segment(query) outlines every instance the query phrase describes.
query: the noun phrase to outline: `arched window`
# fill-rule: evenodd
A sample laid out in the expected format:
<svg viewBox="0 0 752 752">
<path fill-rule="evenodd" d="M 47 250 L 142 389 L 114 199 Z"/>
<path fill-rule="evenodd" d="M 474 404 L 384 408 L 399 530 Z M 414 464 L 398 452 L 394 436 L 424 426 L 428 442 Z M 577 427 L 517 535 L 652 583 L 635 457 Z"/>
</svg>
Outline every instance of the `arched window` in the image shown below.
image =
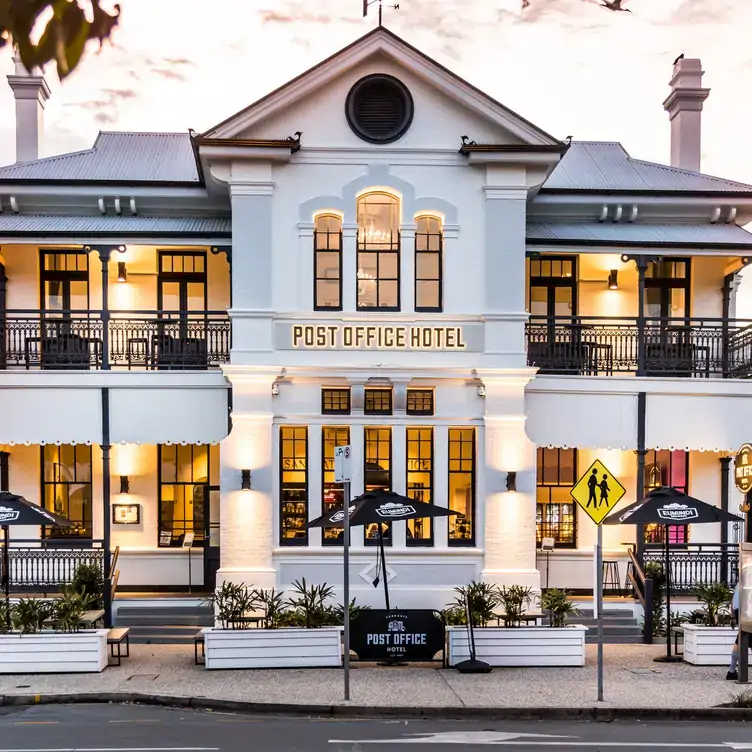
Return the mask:
<svg viewBox="0 0 752 752">
<path fill-rule="evenodd" d="M 357 205 L 358 235 L 357 270 L 357 310 L 400 311 L 399 271 L 400 264 L 399 209 L 399 202 L 397 198 L 384 192 L 372 192 L 359 197 Z"/>
<path fill-rule="evenodd" d="M 320 214 L 315 219 L 314 242 L 314 310 L 342 310 L 342 221 L 339 216 L 330 214 Z"/>
<path fill-rule="evenodd" d="M 434 216 L 421 216 L 416 219 L 415 254 L 415 311 L 436 312 L 442 310 L 442 295 L 443 237 L 441 220 Z"/>
</svg>

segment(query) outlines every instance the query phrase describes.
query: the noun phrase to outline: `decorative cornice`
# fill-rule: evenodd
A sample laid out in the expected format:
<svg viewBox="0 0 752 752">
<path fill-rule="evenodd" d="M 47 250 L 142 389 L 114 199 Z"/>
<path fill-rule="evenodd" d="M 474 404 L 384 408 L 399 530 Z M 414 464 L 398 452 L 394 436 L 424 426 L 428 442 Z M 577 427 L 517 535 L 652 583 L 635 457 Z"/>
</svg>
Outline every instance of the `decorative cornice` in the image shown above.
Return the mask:
<svg viewBox="0 0 752 752">
<path fill-rule="evenodd" d="M 462 143 L 458 153 L 466 156 L 472 153 L 495 153 L 518 154 L 553 154 L 564 155 L 569 148 L 569 143 L 561 142 L 554 144 L 539 144 L 535 145 L 527 144 L 480 144 L 475 141 L 470 139 L 466 134 L 461 137 Z"/>
<path fill-rule="evenodd" d="M 197 146 L 239 147 L 260 148 L 289 148 L 292 154 L 299 151 L 301 147 L 301 142 L 302 132 L 298 131 L 293 136 L 277 139 L 255 139 L 233 138 L 213 138 L 201 136 L 191 132 L 191 140 Z"/>
</svg>

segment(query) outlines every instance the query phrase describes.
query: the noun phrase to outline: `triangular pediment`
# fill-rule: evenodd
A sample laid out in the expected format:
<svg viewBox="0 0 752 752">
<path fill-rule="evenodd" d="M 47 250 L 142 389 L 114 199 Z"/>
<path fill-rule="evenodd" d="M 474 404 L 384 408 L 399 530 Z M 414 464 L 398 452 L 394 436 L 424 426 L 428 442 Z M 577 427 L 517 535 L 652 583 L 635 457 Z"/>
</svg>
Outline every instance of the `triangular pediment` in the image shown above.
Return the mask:
<svg viewBox="0 0 752 752">
<path fill-rule="evenodd" d="M 457 119 L 457 129 L 464 127 L 475 132 L 453 134 L 458 148 L 460 135 L 466 135 L 477 141 L 537 146 L 557 145 L 558 140 L 492 98 L 383 27 L 378 27 L 312 68 L 204 133 L 203 137 L 215 139 L 252 138 L 278 138 L 290 135 L 297 130 L 304 131 L 303 144 L 310 144 L 303 119 L 309 108 L 304 105 L 317 97 L 331 95 L 332 85 L 356 73 L 373 71 L 376 66 L 388 73 L 398 70 L 436 98 L 453 106 L 444 110 L 445 117 L 451 119 L 453 114 L 463 113 Z M 292 132 L 280 132 L 286 128 Z"/>
</svg>

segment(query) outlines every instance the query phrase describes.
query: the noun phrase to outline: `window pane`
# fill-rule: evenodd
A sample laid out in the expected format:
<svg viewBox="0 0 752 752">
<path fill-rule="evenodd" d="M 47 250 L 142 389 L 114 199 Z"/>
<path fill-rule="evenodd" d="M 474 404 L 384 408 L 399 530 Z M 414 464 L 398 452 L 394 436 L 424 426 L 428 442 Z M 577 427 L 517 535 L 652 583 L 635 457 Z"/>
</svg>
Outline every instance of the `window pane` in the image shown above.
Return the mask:
<svg viewBox="0 0 752 752">
<path fill-rule="evenodd" d="M 338 281 L 319 280 L 316 284 L 316 307 L 321 308 L 338 308 L 340 305 L 340 286 Z"/>
<path fill-rule="evenodd" d="M 330 252 L 324 251 L 316 254 L 316 278 L 335 279 L 339 279 L 339 266 L 340 254 L 337 252 Z"/>
<path fill-rule="evenodd" d="M 84 445 L 43 446 L 41 451 L 42 467 L 42 497 L 45 508 L 68 519 L 73 523 L 73 527 L 65 528 L 43 528 L 43 538 L 91 538 L 93 533 L 92 528 L 92 447 Z"/>
<path fill-rule="evenodd" d="M 322 389 L 322 413 L 327 414 L 350 414 L 350 391 L 347 387 L 343 389 Z"/>
<path fill-rule="evenodd" d="M 416 308 L 440 308 L 440 293 L 438 281 L 418 281 L 416 284 Z"/>
<path fill-rule="evenodd" d="M 397 281 L 379 282 L 378 297 L 378 305 L 382 308 L 397 308 L 399 304 L 398 285 Z"/>
<path fill-rule="evenodd" d="M 308 516 L 307 479 L 307 427 L 297 427 L 281 426 L 280 431 L 280 520 L 281 526 L 280 537 L 282 545 L 307 545 L 308 535 L 306 527 Z"/>
<path fill-rule="evenodd" d="M 391 489 L 391 429 L 366 427 L 365 432 L 364 477 L 365 491 L 381 489 L 387 490 Z M 365 533 L 365 545 L 377 545 L 379 536 L 378 525 L 374 523 L 366 526 Z M 384 523 L 380 526 L 385 545 L 392 545 L 391 525 Z"/>
<path fill-rule="evenodd" d="M 390 279 L 396 279 L 398 276 L 398 255 L 395 253 L 384 253 L 379 255 L 379 280 Z"/>
<path fill-rule="evenodd" d="M 418 253 L 416 256 L 416 278 L 421 279 L 439 279 L 439 255 L 436 253 Z"/>
</svg>

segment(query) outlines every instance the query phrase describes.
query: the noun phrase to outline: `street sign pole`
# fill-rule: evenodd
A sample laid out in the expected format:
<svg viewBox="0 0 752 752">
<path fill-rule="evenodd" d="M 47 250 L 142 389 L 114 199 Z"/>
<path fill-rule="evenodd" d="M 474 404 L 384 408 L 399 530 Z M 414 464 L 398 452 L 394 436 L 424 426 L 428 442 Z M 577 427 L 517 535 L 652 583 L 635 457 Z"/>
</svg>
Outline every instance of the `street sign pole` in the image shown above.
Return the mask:
<svg viewBox="0 0 752 752">
<path fill-rule="evenodd" d="M 596 570 L 593 582 L 594 588 L 594 608 L 597 624 L 597 697 L 599 702 L 603 702 L 604 692 L 603 604 L 603 543 L 602 522 L 624 496 L 627 492 L 623 485 L 600 460 L 596 459 L 569 492 L 572 498 L 591 519 L 597 528 L 597 539 L 594 560 Z"/>
<path fill-rule="evenodd" d="M 350 700 L 350 614 L 349 610 L 350 600 L 349 564 L 350 556 L 350 493 L 352 458 L 352 450 L 350 445 L 335 447 L 335 483 L 343 483 L 343 589 L 344 593 L 343 618 L 344 625 L 343 638 L 344 698 L 345 702 Z"/>
<path fill-rule="evenodd" d="M 604 698 L 604 672 L 603 639 L 603 582 L 602 559 L 602 524 L 597 524 L 597 531 L 596 558 L 596 585 L 597 623 L 597 637 L 598 641 L 597 650 L 597 696 L 598 702 L 602 702 Z"/>
<path fill-rule="evenodd" d="M 344 482 L 344 502 L 345 514 L 343 522 L 343 560 L 344 571 L 343 575 L 344 603 L 344 632 L 343 636 L 344 644 L 344 701 L 350 701 L 350 614 L 349 607 L 350 601 L 349 564 L 350 532 L 349 506 L 350 502 L 350 480 Z"/>
</svg>

